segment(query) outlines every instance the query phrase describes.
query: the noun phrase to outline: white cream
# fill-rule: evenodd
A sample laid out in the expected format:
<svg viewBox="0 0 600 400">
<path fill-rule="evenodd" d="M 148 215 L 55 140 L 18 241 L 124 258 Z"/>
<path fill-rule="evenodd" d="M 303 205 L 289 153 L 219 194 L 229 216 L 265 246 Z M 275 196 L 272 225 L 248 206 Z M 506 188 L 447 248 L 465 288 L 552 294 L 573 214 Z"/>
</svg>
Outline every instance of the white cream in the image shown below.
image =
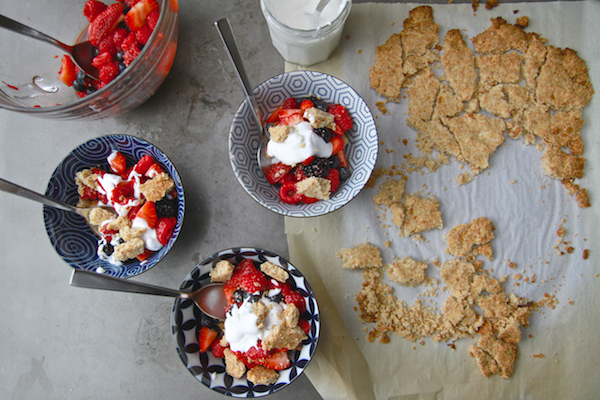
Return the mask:
<svg viewBox="0 0 600 400">
<path fill-rule="evenodd" d="M 274 326 L 282 324 L 283 320 L 279 318 L 283 310 L 283 306 L 263 296 L 260 300 L 270 311 L 263 321 L 263 328 L 257 327 L 258 318 L 253 312 L 253 304 L 247 299 L 239 306 L 235 303 L 226 316 L 224 326 L 224 335 L 232 351 L 246 352 L 252 347 L 257 345 L 259 340 L 262 340 L 269 335 Z"/>
<path fill-rule="evenodd" d="M 267 148 L 267 155 L 275 158 L 287 165 L 295 165 L 305 160 L 310 157 L 315 156 L 323 158 L 327 158 L 331 157 L 333 150 L 333 145 L 324 141 L 321 137 L 314 132 L 312 127 L 308 121 L 301 121 L 299 124 L 292 125 L 289 133 L 285 141 L 279 142 L 269 141 Z"/>
<path fill-rule="evenodd" d="M 132 229 L 139 228 L 144 230 L 141 238 L 144 242 L 145 248 L 151 251 L 156 251 L 160 250 L 163 246 L 158 240 L 156 230 L 149 227 L 148 222 L 144 219 L 140 217 L 136 217 L 132 222 Z"/>
</svg>

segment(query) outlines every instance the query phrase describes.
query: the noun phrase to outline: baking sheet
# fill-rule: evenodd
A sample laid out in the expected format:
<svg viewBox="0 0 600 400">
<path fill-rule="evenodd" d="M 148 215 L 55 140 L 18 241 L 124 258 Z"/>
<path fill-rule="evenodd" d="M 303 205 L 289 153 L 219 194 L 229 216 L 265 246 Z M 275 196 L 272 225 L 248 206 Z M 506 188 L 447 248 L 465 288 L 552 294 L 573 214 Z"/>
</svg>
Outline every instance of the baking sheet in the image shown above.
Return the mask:
<svg viewBox="0 0 600 400">
<path fill-rule="evenodd" d="M 306 373 L 324 399 L 379 399 L 529 398 L 595 398 L 600 391 L 600 368 L 597 358 L 600 352 L 599 271 L 596 261 L 598 237 L 594 230 L 598 225 L 599 151 L 597 131 L 600 123 L 597 93 L 583 111 L 585 125 L 581 131 L 587 160 L 584 177 L 578 183 L 589 190 L 592 208 L 580 209 L 559 182 L 548 178 L 541 168 L 541 153 L 533 146 L 525 146 L 523 139 L 508 139 L 490 159 L 491 167 L 466 185 L 458 186 L 456 177 L 469 169 L 455 160 L 431 174 L 425 169 L 408 175 L 406 192 L 437 196 L 445 228 L 424 233 L 423 243 L 398 236 L 398 230 L 391 222 L 391 213 L 376 209 L 372 201 L 377 189 L 366 189 L 348 205 L 330 215 L 304 219 L 285 218 L 291 260 L 305 275 L 315 290 L 322 314 L 323 329 L 317 353 Z M 453 226 L 469 222 L 478 217 L 490 217 L 496 228 L 493 242 L 494 260 L 483 262 L 483 268 L 498 278 L 508 274 L 505 291 L 537 302 L 547 294 L 556 296 L 558 303 L 555 309 L 544 308 L 532 315 L 529 328 L 524 328 L 514 373 L 507 381 L 495 375 L 485 379 L 466 350 L 477 338 L 457 340 L 454 350 L 429 338 L 415 343 L 392 334 L 389 344 L 370 343 L 366 340 L 365 325 L 360 324 L 354 298 L 363 281 L 361 272 L 344 270 L 335 254 L 340 249 L 368 242 L 380 247 L 385 264 L 397 257 L 409 256 L 429 263 L 426 275 L 439 279 L 439 268 L 432 263 L 436 258 L 441 263 L 452 258 L 443 251 L 447 248 L 444 236 Z M 383 115 L 375 104 L 383 99 L 369 86 L 368 71 L 374 60 L 376 47 L 401 30 L 403 21 L 417 4 L 354 4 L 343 35 L 341 45 L 327 62 L 306 68 L 329 73 L 347 82 L 362 95 L 376 118 L 380 140 L 380 149 L 377 167 L 401 166 L 407 154 L 420 155 L 415 145 L 415 132 L 406 126 L 407 101 L 386 104 L 389 114 Z M 537 32 L 553 46 L 573 48 L 586 62 L 592 83 L 597 91 L 600 80 L 600 42 L 596 24 L 600 15 L 600 1 L 582 2 L 520 3 L 504 4 L 487 11 L 482 4 L 476 14 L 469 4 L 432 5 L 435 21 L 440 27 L 440 43 L 448 29 L 460 28 L 467 39 L 490 27 L 490 18 L 501 16 L 513 24 L 522 15 L 530 18 L 529 32 Z M 392 283 L 395 295 L 410 305 L 419 297 L 425 305 L 439 306 L 449 293 L 441 290 L 437 297 L 424 296 L 425 287 L 409 289 Z M 560 225 L 568 232 L 561 240 L 556 234 Z M 287 62 L 286 71 L 304 68 Z M 584 261 L 583 252 L 587 249 L 590 257 Z M 517 263 L 515 269 L 508 268 L 509 262 Z M 569 245 L 575 250 L 570 254 L 565 251 Z M 524 277 L 520 280 L 513 279 L 517 273 Z M 392 241 L 389 248 L 384 247 L 385 241 Z"/>
</svg>

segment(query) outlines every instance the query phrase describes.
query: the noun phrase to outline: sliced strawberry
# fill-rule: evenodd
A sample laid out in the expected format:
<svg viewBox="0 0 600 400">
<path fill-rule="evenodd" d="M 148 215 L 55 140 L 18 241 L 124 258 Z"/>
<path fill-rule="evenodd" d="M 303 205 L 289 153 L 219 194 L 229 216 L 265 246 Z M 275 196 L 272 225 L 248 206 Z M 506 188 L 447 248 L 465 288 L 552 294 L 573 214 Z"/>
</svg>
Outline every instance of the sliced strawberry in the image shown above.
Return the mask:
<svg viewBox="0 0 600 400">
<path fill-rule="evenodd" d="M 301 201 L 302 195 L 297 192 L 297 188 L 295 183 L 289 182 L 282 185 L 279 190 L 279 196 L 281 200 L 285 203 L 292 204 L 296 204 Z"/>
<path fill-rule="evenodd" d="M 153 159 L 150 155 L 144 155 L 136 164 L 134 167 L 135 172 L 136 172 L 142 175 L 146 173 L 146 172 L 155 161 Z"/>
<path fill-rule="evenodd" d="M 328 173 L 328 174 L 325 178 L 329 180 L 331 182 L 331 186 L 330 193 L 333 194 L 338 189 L 340 182 L 339 176 L 339 172 L 336 168 L 331 168 Z"/>
<path fill-rule="evenodd" d="M 146 18 L 146 21 L 147 23 L 150 27 L 152 31 L 154 30 L 158 22 L 159 17 L 160 15 L 159 11 L 154 10 L 156 11 L 151 11 Z"/>
<path fill-rule="evenodd" d="M 89 0 L 84 4 L 83 14 L 89 22 L 93 22 L 93 20 L 107 8 L 107 5 L 99 1 L 95 0 Z"/>
<path fill-rule="evenodd" d="M 149 40 L 152 33 L 152 30 L 148 24 L 146 23 L 138 30 L 135 33 L 137 41 L 142 45 L 145 45 L 148 41 Z"/>
<path fill-rule="evenodd" d="M 313 108 L 314 106 L 313 102 L 311 100 L 307 99 L 306 99 L 301 102 L 300 107 L 301 110 L 304 111 L 310 108 Z"/>
<path fill-rule="evenodd" d="M 260 365 L 247 357 L 246 353 L 237 351 L 235 351 L 234 354 L 245 364 L 248 369 L 251 369 L 258 365 Z"/>
<path fill-rule="evenodd" d="M 302 160 L 302 164 L 307 166 L 311 164 L 314 160 L 316 157 L 317 156 L 312 156 L 308 158 L 303 161 Z"/>
<path fill-rule="evenodd" d="M 211 346 L 211 351 L 214 357 L 219 358 L 224 358 L 224 351 L 225 347 L 221 345 L 221 340 L 217 339 L 215 340 L 214 340 Z"/>
<path fill-rule="evenodd" d="M 276 351 L 271 354 L 266 358 L 261 361 L 261 365 L 273 370 L 284 370 L 290 366 L 290 361 L 286 350 L 280 350 L 280 351 Z"/>
<path fill-rule="evenodd" d="M 278 116 L 280 120 L 282 120 L 290 117 L 296 114 L 301 115 L 302 113 L 302 111 L 301 110 L 296 108 L 297 109 L 283 109 L 279 111 L 279 115 Z"/>
<path fill-rule="evenodd" d="M 172 217 L 165 217 L 158 219 L 156 226 L 156 231 L 157 239 L 163 246 L 167 244 L 169 240 L 172 236 L 177 222 L 176 218 Z"/>
<path fill-rule="evenodd" d="M 297 324 L 305 333 L 307 336 L 310 332 L 311 326 L 309 322 L 309 321 L 306 320 L 302 318 L 299 318 Z"/>
<path fill-rule="evenodd" d="M 80 198 L 83 200 L 93 200 L 98 199 L 98 197 L 99 193 L 95 190 L 87 186 L 83 186 L 83 193 L 80 193 Z"/>
<path fill-rule="evenodd" d="M 279 121 L 279 112 L 283 109 L 282 106 L 279 106 L 265 121 L 265 123 L 274 123 L 278 121 Z"/>
<path fill-rule="evenodd" d="M 352 123 L 353 125 L 352 118 L 348 111 L 343 105 L 337 104 L 328 111 L 334 115 L 334 121 L 337 126 L 344 132 L 352 128 Z"/>
<path fill-rule="evenodd" d="M 144 175 L 148 177 L 148 178 L 152 178 L 162 173 L 164 171 L 163 170 L 159 163 L 155 163 L 151 165 L 145 173 Z"/>
<path fill-rule="evenodd" d="M 273 164 L 266 174 L 266 177 L 270 184 L 273 185 L 277 183 L 287 174 L 291 171 L 292 167 L 283 163 L 279 162 L 280 163 Z"/>
<path fill-rule="evenodd" d="M 319 199 L 305 196 L 306 195 L 302 195 L 301 200 L 302 203 L 309 204 L 315 203 L 319 201 Z"/>
<path fill-rule="evenodd" d="M 133 193 L 133 181 L 122 181 L 116 185 L 112 192 L 111 197 L 111 201 L 114 203 L 122 204 L 122 205 L 126 204 L 131 197 Z"/>
<path fill-rule="evenodd" d="M 153 251 L 146 249 L 145 249 L 143 253 L 139 255 L 136 256 L 136 260 L 137 258 L 140 262 L 144 261 L 150 257 L 151 254 L 152 256 Z"/>
<path fill-rule="evenodd" d="M 283 176 L 283 178 L 278 182 L 282 185 L 290 182 L 292 183 L 296 183 L 297 181 L 294 174 L 290 172 L 290 173 L 287 174 Z"/>
<path fill-rule="evenodd" d="M 245 354 L 247 358 L 253 361 L 258 362 L 268 357 L 269 356 L 269 352 L 265 350 L 262 346 L 262 344 L 261 340 L 258 340 L 258 342 L 256 346 L 254 346 L 247 350 Z"/>
<path fill-rule="evenodd" d="M 200 330 L 198 339 L 198 343 L 200 348 L 200 352 L 203 353 L 207 351 L 210 347 L 218 335 L 218 332 L 211 329 L 204 325 Z"/>
<path fill-rule="evenodd" d="M 331 130 L 335 135 L 339 136 L 343 136 L 344 134 L 344 133 L 341 129 L 337 124 L 333 123 L 333 126 Z"/>
<path fill-rule="evenodd" d="M 136 216 L 141 207 L 142 206 L 137 205 L 130 208 L 127 214 L 127 218 L 132 221 L 134 220 Z"/>
<path fill-rule="evenodd" d="M 127 163 L 126 159 L 124 155 L 118 151 L 114 151 L 108 159 L 108 160 L 111 171 L 117 175 L 121 175 L 125 172 L 127 168 L 126 163 Z"/>
<path fill-rule="evenodd" d="M 336 154 L 344 149 L 345 143 L 342 137 L 338 136 L 332 136 L 330 140 L 330 142 L 333 146 L 332 154 Z"/>
<path fill-rule="evenodd" d="M 292 97 L 291 98 L 287 98 L 282 104 L 282 109 L 297 109 L 299 108 L 297 99 Z"/>
<path fill-rule="evenodd" d="M 140 0 L 128 11 L 125 17 L 125 21 L 131 31 L 134 32 L 138 31 L 146 22 L 146 18 L 150 12 L 159 10 L 159 3 L 155 0 Z"/>
<path fill-rule="evenodd" d="M 88 31 L 88 38 L 93 45 L 97 47 L 102 39 L 112 31 L 123 19 L 124 4 L 120 3 L 114 3 L 109 6 L 102 12 L 90 23 Z"/>
<path fill-rule="evenodd" d="M 297 291 L 291 290 L 286 293 L 284 293 L 284 300 L 286 304 L 293 304 L 297 307 L 301 314 L 306 310 L 306 306 L 304 297 L 299 293 Z"/>
<path fill-rule="evenodd" d="M 264 290 L 267 286 L 268 282 L 264 274 L 257 269 L 252 261 L 244 258 L 236 267 L 229 283 L 249 293 L 253 293 Z"/>
<path fill-rule="evenodd" d="M 59 72 L 59 79 L 68 86 L 72 86 L 73 82 L 77 77 L 75 65 L 71 58 L 67 55 L 63 55 L 61 68 Z"/>
<path fill-rule="evenodd" d="M 238 289 L 237 287 L 230 282 L 228 282 L 224 285 L 223 289 L 227 302 L 228 307 L 236 303 L 233 297 L 234 292 Z"/>
<path fill-rule="evenodd" d="M 340 165 L 344 167 L 349 168 L 349 163 L 346 156 L 344 149 L 342 148 L 341 150 L 335 153 L 334 153 L 338 158 L 340 161 Z"/>
<path fill-rule="evenodd" d="M 157 216 L 156 212 L 155 203 L 148 201 L 147 200 L 140 209 L 136 215 L 136 218 L 140 218 L 145 219 L 151 229 L 155 228 L 157 221 Z"/>
</svg>

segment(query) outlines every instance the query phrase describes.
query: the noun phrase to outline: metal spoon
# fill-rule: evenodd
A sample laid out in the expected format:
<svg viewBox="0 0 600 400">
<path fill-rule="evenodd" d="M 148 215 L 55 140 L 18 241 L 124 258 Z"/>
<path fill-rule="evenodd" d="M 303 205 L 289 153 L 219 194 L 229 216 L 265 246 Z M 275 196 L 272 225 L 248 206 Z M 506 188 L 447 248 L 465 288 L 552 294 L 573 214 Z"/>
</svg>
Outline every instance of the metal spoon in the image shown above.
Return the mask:
<svg viewBox="0 0 600 400">
<path fill-rule="evenodd" d="M 86 222 L 95 234 L 100 236 L 98 226 L 94 225 L 89 222 L 89 214 L 92 209 L 97 208 L 102 208 L 114 212 L 114 209 L 110 206 L 80 207 L 73 206 L 44 195 L 38 193 L 0 178 L 0 190 L 9 193 L 31 200 L 39 202 L 45 205 L 65 211 L 72 212 L 80 215 L 85 218 Z"/>
<path fill-rule="evenodd" d="M 62 49 L 62 50 L 71 55 L 74 61 L 86 74 L 95 79 L 99 79 L 99 72 L 97 68 L 92 65 L 92 61 L 95 55 L 96 48 L 88 41 L 76 44 L 72 46 L 67 45 L 45 34 L 2 15 L 0 15 L 0 27 L 50 44 Z"/>
<path fill-rule="evenodd" d="M 71 286 L 93 289 L 109 290 L 143 294 L 167 296 L 184 299 L 192 299 L 203 312 L 210 317 L 220 320 L 225 319 L 225 310 L 227 302 L 223 288 L 224 284 L 220 283 L 212 283 L 205 286 L 196 291 L 189 293 L 129 280 L 119 278 L 82 269 L 74 268 L 71 276 L 70 283 Z"/>
<path fill-rule="evenodd" d="M 261 141 L 257 153 L 258 164 L 265 175 L 272 164 L 271 160 L 266 156 L 266 149 L 268 141 L 267 132 L 264 126 L 263 120 L 261 116 L 257 101 L 253 93 L 253 89 L 246 74 L 241 57 L 238 50 L 231 26 L 227 18 L 224 18 L 214 23 L 217 29 L 229 56 L 230 60 L 235 67 L 235 71 L 243 89 L 246 99 L 250 103 L 252 114 L 258 126 L 259 132 L 261 136 Z"/>
</svg>

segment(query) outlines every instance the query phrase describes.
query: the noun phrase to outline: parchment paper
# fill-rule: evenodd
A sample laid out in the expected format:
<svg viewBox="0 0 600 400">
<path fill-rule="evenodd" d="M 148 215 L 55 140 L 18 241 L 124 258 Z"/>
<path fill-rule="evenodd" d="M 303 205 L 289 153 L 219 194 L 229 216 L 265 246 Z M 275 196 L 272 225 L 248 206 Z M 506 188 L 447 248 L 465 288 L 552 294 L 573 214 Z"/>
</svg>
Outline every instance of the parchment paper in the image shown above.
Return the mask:
<svg viewBox="0 0 600 400">
<path fill-rule="evenodd" d="M 535 399 L 592 399 L 600 393 L 599 276 L 597 263 L 600 177 L 598 165 L 599 153 L 597 130 L 600 122 L 597 93 L 583 111 L 585 123 L 582 132 L 587 160 L 584 178 L 577 183 L 589 190 L 592 208 L 580 209 L 559 182 L 546 177 L 541 166 L 541 152 L 519 140 L 508 139 L 490 159 L 491 167 L 467 185 L 459 186 L 454 178 L 469 169 L 455 160 L 434 173 L 411 173 L 405 191 L 437 196 L 440 202 L 444 229 L 425 232 L 423 243 L 400 237 L 389 213 L 376 209 L 372 200 L 377 189 L 366 189 L 348 205 L 330 215 L 305 219 L 285 218 L 291 261 L 305 274 L 316 293 L 321 311 L 323 328 L 318 350 L 306 373 L 324 399 L 453 399 L 462 398 Z M 439 268 L 432 263 L 435 258 L 441 263 L 452 258 L 443 252 L 447 246 L 444 237 L 452 227 L 483 216 L 492 219 L 496 228 L 493 242 L 494 261 L 484 260 L 483 267 L 498 278 L 507 275 L 506 291 L 538 302 L 546 294 L 555 295 L 559 303 L 555 309 L 546 308 L 533 314 L 529 328 L 524 328 L 514 373 L 507 381 L 496 375 L 485 379 L 466 350 L 477 338 L 457 340 L 454 351 L 445 343 L 437 343 L 429 339 L 415 343 L 392 334 L 389 344 L 368 343 L 364 327 L 359 321 L 354 296 L 361 290 L 362 272 L 343 270 L 335 252 L 367 241 L 379 247 L 387 264 L 395 257 L 409 256 L 429 263 L 427 275 L 439 279 Z M 375 58 L 375 48 L 402 29 L 402 24 L 415 4 L 386 4 L 369 3 L 353 5 L 340 46 L 329 61 L 307 68 L 332 74 L 347 82 L 362 95 L 376 118 L 380 140 L 378 167 L 400 166 L 407 154 L 420 155 L 415 146 L 415 132 L 406 126 L 407 101 L 386 104 L 389 114 L 383 115 L 374 104 L 383 99 L 369 86 L 368 71 Z M 586 62 L 592 83 L 599 91 L 600 45 L 597 23 L 600 19 L 600 2 L 523 3 L 503 4 L 490 11 L 482 6 L 475 15 L 470 4 L 433 5 L 435 21 L 440 25 L 440 43 L 448 29 L 460 28 L 468 39 L 489 27 L 491 18 L 501 16 L 513 24 L 518 16 L 530 16 L 530 25 L 527 31 L 540 33 L 552 46 L 573 48 Z M 439 306 L 449 294 L 441 289 L 437 297 L 418 296 L 425 288 L 409 289 L 393 284 L 395 295 L 411 304 L 420 297 L 425 305 Z M 556 232 L 561 224 L 568 232 L 560 243 Z M 286 64 L 286 70 L 303 69 L 297 65 Z M 526 283 L 523 278 L 533 276 L 536 283 Z M 585 249 L 589 249 L 589 259 L 582 258 Z M 524 275 L 520 281 L 513 278 L 516 273 Z M 508 268 L 509 261 L 516 263 L 516 269 Z M 386 249 L 384 242 L 390 240 L 392 245 Z M 575 251 L 566 254 L 568 245 Z"/>
</svg>

